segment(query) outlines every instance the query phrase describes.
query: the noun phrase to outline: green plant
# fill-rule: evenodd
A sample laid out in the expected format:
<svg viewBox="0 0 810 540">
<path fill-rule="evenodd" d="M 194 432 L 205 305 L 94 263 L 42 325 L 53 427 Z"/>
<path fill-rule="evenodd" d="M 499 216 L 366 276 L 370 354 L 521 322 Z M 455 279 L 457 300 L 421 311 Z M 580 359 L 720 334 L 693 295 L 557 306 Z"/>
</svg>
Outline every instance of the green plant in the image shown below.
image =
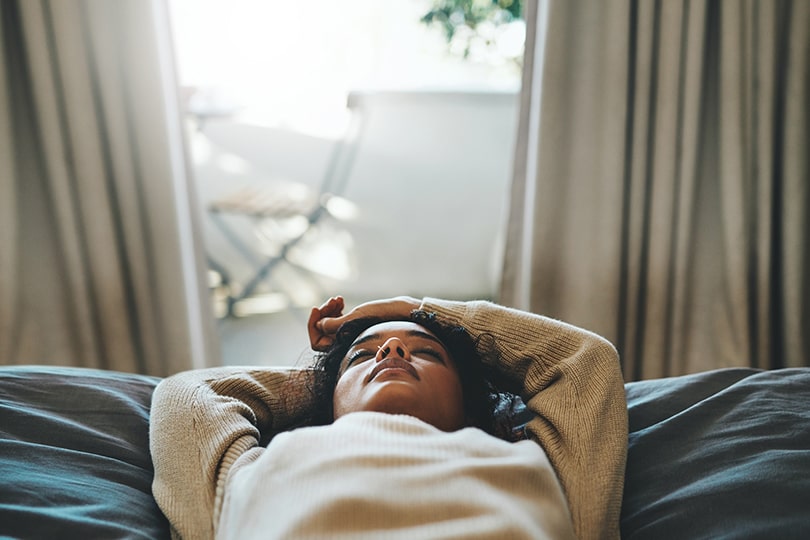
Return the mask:
<svg viewBox="0 0 810 540">
<path fill-rule="evenodd" d="M 432 9 L 422 16 L 421 22 L 429 26 L 440 27 L 443 31 L 452 52 L 467 58 L 478 51 L 479 55 L 498 56 L 519 62 L 522 58 L 522 44 L 524 34 L 519 35 L 520 47 L 515 47 L 515 23 L 522 22 L 524 0 L 435 0 Z M 504 35 L 509 35 L 509 46 L 504 46 Z M 525 27 L 521 23 L 519 28 L 522 32 Z"/>
</svg>

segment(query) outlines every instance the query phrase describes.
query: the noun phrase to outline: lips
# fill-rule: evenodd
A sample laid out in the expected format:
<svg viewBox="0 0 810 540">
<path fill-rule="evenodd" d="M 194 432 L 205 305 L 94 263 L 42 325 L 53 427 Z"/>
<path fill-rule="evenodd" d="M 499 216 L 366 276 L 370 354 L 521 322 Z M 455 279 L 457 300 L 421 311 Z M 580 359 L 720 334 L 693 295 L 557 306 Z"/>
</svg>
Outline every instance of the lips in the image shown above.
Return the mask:
<svg viewBox="0 0 810 540">
<path fill-rule="evenodd" d="M 380 372 L 386 369 L 402 369 L 406 371 L 416 379 L 419 380 L 418 374 L 411 363 L 399 358 L 394 357 L 394 358 L 385 359 L 377 364 L 372 370 L 368 379 L 369 382 L 375 378 Z"/>
</svg>

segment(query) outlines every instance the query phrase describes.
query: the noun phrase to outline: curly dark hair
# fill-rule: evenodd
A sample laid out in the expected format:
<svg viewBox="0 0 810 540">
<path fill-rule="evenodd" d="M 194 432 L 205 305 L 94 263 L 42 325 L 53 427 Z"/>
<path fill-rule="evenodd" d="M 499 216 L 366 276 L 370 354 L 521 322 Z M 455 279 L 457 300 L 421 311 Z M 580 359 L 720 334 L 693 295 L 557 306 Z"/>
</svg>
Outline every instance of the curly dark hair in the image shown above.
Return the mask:
<svg viewBox="0 0 810 540">
<path fill-rule="evenodd" d="M 462 388 L 464 410 L 469 426 L 478 428 L 494 436 L 511 441 L 516 438 L 513 434 L 513 417 L 518 398 L 513 394 L 503 390 L 503 377 L 492 367 L 499 353 L 493 336 L 485 334 L 474 340 L 462 326 L 452 326 L 436 320 L 435 314 L 415 310 L 409 320 L 422 326 L 433 333 L 444 345 L 456 364 Z M 332 347 L 315 357 L 311 391 L 313 395 L 314 408 L 309 423 L 313 425 L 324 425 L 333 422 L 333 395 L 339 376 L 341 363 L 355 339 L 365 330 L 387 320 L 372 317 L 352 320 L 341 326 Z"/>
</svg>

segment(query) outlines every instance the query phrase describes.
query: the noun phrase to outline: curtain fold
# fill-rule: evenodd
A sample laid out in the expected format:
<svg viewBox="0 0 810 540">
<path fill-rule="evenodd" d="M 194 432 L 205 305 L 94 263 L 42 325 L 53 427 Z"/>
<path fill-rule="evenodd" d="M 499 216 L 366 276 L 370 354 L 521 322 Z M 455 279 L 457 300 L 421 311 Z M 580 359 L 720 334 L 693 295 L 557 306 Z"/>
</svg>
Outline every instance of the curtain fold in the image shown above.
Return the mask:
<svg viewBox="0 0 810 540">
<path fill-rule="evenodd" d="M 0 166 L 3 227 L 0 262 L 0 362 L 75 365 L 165 376 L 176 371 L 215 364 L 215 332 L 206 296 L 203 260 L 192 187 L 186 170 L 182 126 L 173 71 L 166 6 L 157 1 L 49 0 L 20 1 L 4 0 L 0 6 L 3 68 L 0 72 L 0 146 L 9 159 Z"/>
<path fill-rule="evenodd" d="M 810 147 L 810 3 L 790 1 L 614 1 L 607 3 L 553 0 L 528 4 L 529 60 L 524 83 L 501 301 L 572 322 L 605 335 L 618 346 L 627 380 L 673 375 L 731 366 L 771 368 L 810 364 L 810 305 L 808 151 Z"/>
</svg>

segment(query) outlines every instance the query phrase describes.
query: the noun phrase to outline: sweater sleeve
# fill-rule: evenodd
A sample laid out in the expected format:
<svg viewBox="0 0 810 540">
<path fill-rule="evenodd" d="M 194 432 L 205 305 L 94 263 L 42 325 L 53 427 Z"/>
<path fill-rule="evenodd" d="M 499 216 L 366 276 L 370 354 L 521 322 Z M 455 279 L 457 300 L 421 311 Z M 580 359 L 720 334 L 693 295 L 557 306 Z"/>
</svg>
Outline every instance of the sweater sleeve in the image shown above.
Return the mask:
<svg viewBox="0 0 810 540">
<path fill-rule="evenodd" d="M 494 337 L 500 354 L 497 367 L 513 386 L 507 390 L 518 393 L 535 416 L 527 425 L 531 437 L 543 447 L 562 484 L 572 516 L 575 531 L 579 539 L 620 538 L 619 524 L 627 449 L 628 432 L 625 393 L 617 352 L 610 342 L 595 334 L 560 321 L 482 301 L 456 302 L 426 298 L 420 309 L 435 313 L 440 320 L 462 326 L 474 337 L 489 333 Z"/>
<path fill-rule="evenodd" d="M 243 368 L 234 367 L 196 370 L 180 373 L 161 381 L 153 395 L 150 418 L 150 447 L 154 468 L 153 493 L 158 504 L 169 521 L 173 538 L 196 539 L 213 538 L 224 495 L 224 484 L 229 473 L 257 458 L 273 434 L 289 428 L 298 421 L 297 416 L 308 408 L 307 372 L 299 369 L 259 368 Z"/>
</svg>

